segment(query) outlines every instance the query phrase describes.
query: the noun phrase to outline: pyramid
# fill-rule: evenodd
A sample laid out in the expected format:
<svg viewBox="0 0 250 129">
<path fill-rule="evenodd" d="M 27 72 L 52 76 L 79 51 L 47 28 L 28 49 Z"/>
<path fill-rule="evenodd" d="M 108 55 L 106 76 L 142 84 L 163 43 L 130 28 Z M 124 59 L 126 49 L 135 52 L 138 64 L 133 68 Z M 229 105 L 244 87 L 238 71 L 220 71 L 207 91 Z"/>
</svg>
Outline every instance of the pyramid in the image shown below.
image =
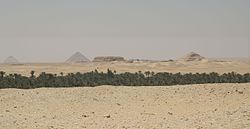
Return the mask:
<svg viewBox="0 0 250 129">
<path fill-rule="evenodd" d="M 9 57 L 5 59 L 4 64 L 18 64 L 19 62 L 15 57 L 11 56 L 9 56 Z"/>
<path fill-rule="evenodd" d="M 205 59 L 205 57 L 203 57 L 200 55 L 196 53 L 192 52 L 189 53 L 183 57 L 179 59 L 179 61 L 183 61 L 187 62 L 194 61 L 201 61 Z"/>
<path fill-rule="evenodd" d="M 73 55 L 67 60 L 66 61 L 65 63 L 85 63 L 91 61 L 89 59 L 84 56 L 84 55 L 79 52 L 77 52 Z"/>
</svg>

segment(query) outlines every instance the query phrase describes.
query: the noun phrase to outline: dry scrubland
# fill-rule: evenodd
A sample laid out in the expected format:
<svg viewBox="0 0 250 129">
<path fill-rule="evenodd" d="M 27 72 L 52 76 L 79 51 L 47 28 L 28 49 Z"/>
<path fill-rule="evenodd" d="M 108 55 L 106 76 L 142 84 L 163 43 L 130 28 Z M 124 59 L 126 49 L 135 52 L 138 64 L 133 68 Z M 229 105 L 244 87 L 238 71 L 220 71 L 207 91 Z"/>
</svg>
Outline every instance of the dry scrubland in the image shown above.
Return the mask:
<svg viewBox="0 0 250 129">
<path fill-rule="evenodd" d="M 208 84 L 206 85 L 193 85 L 165 87 L 121 87 L 103 86 L 92 88 L 67 88 L 49 89 L 43 88 L 30 90 L 8 89 L 0 89 L 0 128 L 3 129 L 90 129 L 160 129 L 174 128 L 183 129 L 233 129 L 249 129 L 250 125 L 250 84 Z"/>
<path fill-rule="evenodd" d="M 99 62 L 93 63 L 93 62 L 81 64 L 30 64 L 12 65 L 0 64 L 1 71 L 5 71 L 7 74 L 12 73 L 18 73 L 29 76 L 30 75 L 30 71 L 32 70 L 36 71 L 36 75 L 42 72 L 55 73 L 59 75 L 61 73 L 59 72 L 69 73 L 74 72 L 72 73 L 79 72 L 87 72 L 92 71 L 96 69 L 99 71 L 103 71 L 106 72 L 108 68 L 112 70 L 116 70 L 118 72 L 134 72 L 143 71 L 166 72 L 173 72 L 171 73 L 181 72 L 185 73 L 190 72 L 215 72 L 222 73 L 235 71 L 236 72 L 244 74 L 245 73 L 250 72 L 250 62 L 248 61 L 218 61 L 202 60 L 204 61 L 184 62 L 179 61 L 169 62 L 137 62 L 133 63 L 123 62 Z"/>
</svg>

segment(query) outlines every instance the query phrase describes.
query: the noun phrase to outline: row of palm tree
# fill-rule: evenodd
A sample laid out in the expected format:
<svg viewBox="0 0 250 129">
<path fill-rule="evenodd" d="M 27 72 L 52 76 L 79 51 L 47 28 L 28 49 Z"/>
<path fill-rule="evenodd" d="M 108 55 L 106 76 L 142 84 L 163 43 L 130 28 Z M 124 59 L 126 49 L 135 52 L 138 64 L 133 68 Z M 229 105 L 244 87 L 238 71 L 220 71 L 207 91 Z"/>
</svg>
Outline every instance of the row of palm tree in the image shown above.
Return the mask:
<svg viewBox="0 0 250 129">
<path fill-rule="evenodd" d="M 44 87 L 73 87 L 96 86 L 105 85 L 124 86 L 167 86 L 176 85 L 195 84 L 218 83 L 245 83 L 250 82 L 250 73 L 243 74 L 239 74 L 234 72 L 226 73 L 220 75 L 220 74 L 214 72 L 210 73 L 184 73 L 186 74 L 178 73 L 174 73 L 162 72 L 156 73 L 148 71 L 144 72 L 139 71 L 135 73 L 128 72 L 117 74 L 117 71 L 112 71 L 108 69 L 107 72 L 99 72 L 96 70 L 91 72 L 83 73 L 78 72 L 76 73 L 71 73 L 65 74 L 61 71 L 60 75 L 42 72 L 37 76 L 35 76 L 35 71 L 30 71 L 30 77 L 25 76 L 16 73 L 7 75 L 4 71 L 0 71 L 0 88 L 17 88 L 26 89 Z"/>
</svg>

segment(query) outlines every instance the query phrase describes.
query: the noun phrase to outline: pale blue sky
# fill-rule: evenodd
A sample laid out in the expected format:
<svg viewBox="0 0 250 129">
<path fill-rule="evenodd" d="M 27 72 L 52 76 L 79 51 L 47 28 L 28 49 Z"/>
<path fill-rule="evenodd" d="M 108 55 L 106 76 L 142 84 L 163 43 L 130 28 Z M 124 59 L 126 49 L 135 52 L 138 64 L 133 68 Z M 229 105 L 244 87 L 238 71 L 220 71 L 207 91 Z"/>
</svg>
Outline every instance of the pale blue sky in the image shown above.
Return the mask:
<svg viewBox="0 0 250 129">
<path fill-rule="evenodd" d="M 42 61 L 46 62 L 53 61 L 63 61 L 76 51 L 80 51 L 90 58 L 101 55 L 117 55 L 132 58 L 162 59 L 177 58 L 190 51 L 194 51 L 208 57 L 246 57 L 250 56 L 249 52 L 250 46 L 250 1 L 248 0 L 38 0 L 0 0 L 0 61 L 5 59 L 7 56 L 12 55 L 25 62 L 33 62 Z"/>
</svg>

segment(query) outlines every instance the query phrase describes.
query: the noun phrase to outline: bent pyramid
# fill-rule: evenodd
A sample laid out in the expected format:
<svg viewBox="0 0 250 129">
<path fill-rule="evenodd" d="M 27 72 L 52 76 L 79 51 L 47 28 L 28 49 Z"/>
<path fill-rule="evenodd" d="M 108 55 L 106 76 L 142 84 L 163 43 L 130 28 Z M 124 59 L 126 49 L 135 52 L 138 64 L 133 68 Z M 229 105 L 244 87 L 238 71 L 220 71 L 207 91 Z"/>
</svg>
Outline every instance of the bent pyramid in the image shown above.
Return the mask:
<svg viewBox="0 0 250 129">
<path fill-rule="evenodd" d="M 9 57 L 5 59 L 4 64 L 18 64 L 19 62 L 15 57 L 11 56 L 9 56 Z"/>
<path fill-rule="evenodd" d="M 79 52 L 77 52 L 73 55 L 67 60 L 66 61 L 65 63 L 83 63 L 91 61 L 90 60 L 84 56 L 84 55 Z"/>
<path fill-rule="evenodd" d="M 192 52 L 189 53 L 183 57 L 179 59 L 179 61 L 183 61 L 187 62 L 192 61 L 201 61 L 205 59 L 205 57 L 203 57 L 200 55 L 196 53 Z"/>
</svg>

